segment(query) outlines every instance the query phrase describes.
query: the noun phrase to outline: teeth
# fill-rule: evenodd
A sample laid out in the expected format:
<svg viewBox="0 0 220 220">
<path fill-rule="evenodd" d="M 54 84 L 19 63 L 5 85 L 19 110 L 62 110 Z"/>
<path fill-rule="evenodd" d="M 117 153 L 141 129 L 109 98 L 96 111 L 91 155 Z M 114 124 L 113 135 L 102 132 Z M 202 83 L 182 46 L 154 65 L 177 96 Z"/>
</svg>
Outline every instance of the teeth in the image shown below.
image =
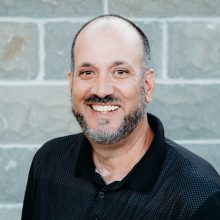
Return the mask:
<svg viewBox="0 0 220 220">
<path fill-rule="evenodd" d="M 93 110 L 100 112 L 104 112 L 117 110 L 119 107 L 120 106 L 104 106 L 96 105 L 92 105 Z"/>
</svg>

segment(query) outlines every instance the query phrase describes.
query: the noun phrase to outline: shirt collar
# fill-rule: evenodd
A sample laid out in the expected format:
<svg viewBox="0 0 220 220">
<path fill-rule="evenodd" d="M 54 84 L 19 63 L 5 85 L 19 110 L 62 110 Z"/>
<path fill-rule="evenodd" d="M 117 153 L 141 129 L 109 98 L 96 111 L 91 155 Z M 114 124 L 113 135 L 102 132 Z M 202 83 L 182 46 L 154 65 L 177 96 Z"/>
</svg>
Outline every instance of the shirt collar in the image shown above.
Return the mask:
<svg viewBox="0 0 220 220">
<path fill-rule="evenodd" d="M 125 181 L 122 180 L 124 184 L 137 190 L 145 193 L 149 193 L 156 181 L 158 177 L 165 158 L 166 152 L 164 145 L 165 140 L 163 126 L 160 120 L 156 117 L 148 113 L 148 121 L 150 126 L 154 132 L 155 135 L 150 147 L 143 157 L 141 159 L 129 173 L 125 178 Z M 76 176 L 83 176 L 87 178 L 92 179 L 91 178 L 95 171 L 95 166 L 92 159 L 92 147 L 90 143 L 86 137 L 84 137 L 81 143 L 79 155 L 77 160 L 75 172 Z"/>
</svg>

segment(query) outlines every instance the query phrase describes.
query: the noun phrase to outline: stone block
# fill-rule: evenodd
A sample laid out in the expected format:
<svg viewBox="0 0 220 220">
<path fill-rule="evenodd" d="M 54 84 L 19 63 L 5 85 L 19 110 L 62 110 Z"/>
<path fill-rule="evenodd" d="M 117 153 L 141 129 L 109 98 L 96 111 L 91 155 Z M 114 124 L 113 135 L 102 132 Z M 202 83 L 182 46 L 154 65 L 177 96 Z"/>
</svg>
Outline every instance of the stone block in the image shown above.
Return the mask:
<svg viewBox="0 0 220 220">
<path fill-rule="evenodd" d="M 150 66 L 155 69 L 155 71 L 158 79 L 159 78 L 161 77 L 162 69 L 162 58 L 161 60 L 162 54 L 162 28 L 160 23 L 156 22 L 151 22 L 147 23 L 141 22 L 137 22 L 137 25 L 143 30 L 145 34 L 148 38 L 150 44 L 151 52 L 151 61 Z"/>
<path fill-rule="evenodd" d="M 167 17 L 178 16 L 212 16 L 216 15 L 219 16 L 220 12 L 219 13 L 220 3 L 218 0 L 196 0 L 192 1 L 188 0 L 187 1 L 175 0 L 163 1 L 165 0 L 147 0 L 149 1 L 141 0 L 109 0 L 109 9 L 110 13 L 115 13 L 128 16 L 145 17 L 155 16 L 158 17 L 163 16 Z"/>
<path fill-rule="evenodd" d="M 0 79 L 5 80 L 27 80 L 35 78 L 38 73 L 39 66 L 38 53 L 38 34 L 37 25 L 30 23 L 21 23 L 5 22 L 1 22 L 0 25 L 1 34 L 0 41 Z"/>
<path fill-rule="evenodd" d="M 202 22 L 181 22 L 174 23 L 170 23 L 168 31 L 169 36 L 168 51 L 169 54 L 168 75 L 173 78 L 183 78 L 187 79 L 198 78 L 216 78 L 220 78 L 219 70 L 220 68 L 220 47 L 219 43 L 220 39 L 220 24 L 216 23 Z"/>
<path fill-rule="evenodd" d="M 220 139 L 220 127 L 219 129 L 220 119 L 219 115 L 220 109 L 220 104 L 218 101 L 219 99 L 220 89 L 219 85 L 178 85 L 180 84 L 172 85 L 164 85 L 160 84 L 156 86 L 155 95 L 153 101 L 149 107 L 149 111 L 156 115 L 161 119 L 164 124 L 166 137 L 177 140 L 192 139 Z"/>
<path fill-rule="evenodd" d="M 0 209 L 0 220 L 20 220 L 21 218 L 21 210 L 22 212 L 21 208 L 4 208 Z"/>
<path fill-rule="evenodd" d="M 0 148 L 0 177 L 1 175 L 0 182 L 0 203 L 12 204 L 13 203 L 22 203 L 23 201 L 28 175 L 29 170 L 31 163 L 35 150 L 31 150 L 23 148 L 9 148 L 11 149 Z"/>
<path fill-rule="evenodd" d="M 61 22 L 57 23 L 50 23 L 46 25 L 45 45 L 46 53 L 46 59 L 45 63 L 46 67 L 46 74 L 45 78 L 48 79 L 67 79 L 67 72 L 70 70 L 71 66 L 71 48 L 73 39 L 75 35 L 78 30 L 83 24 L 84 23 L 72 23 Z"/>
<path fill-rule="evenodd" d="M 220 144 L 190 144 L 190 143 L 185 146 L 185 147 L 196 154 L 205 159 L 216 169 L 219 174 L 220 174 Z"/>
<path fill-rule="evenodd" d="M 77 0 L 38 0 L 40 1 L 31 0 L 25 1 L 27 0 L 5 0 L 0 2 L 0 16 L 17 16 L 40 17 L 69 17 L 86 16 L 90 16 L 97 15 L 102 13 L 103 5 L 101 0 L 83 0 L 85 1 Z"/>
<path fill-rule="evenodd" d="M 0 143 L 39 143 L 41 144 L 51 138 L 77 132 L 80 130 L 79 127 L 71 113 L 70 100 L 70 95 L 68 89 L 68 85 L 64 86 L 51 86 L 15 87 L 0 87 Z"/>
</svg>

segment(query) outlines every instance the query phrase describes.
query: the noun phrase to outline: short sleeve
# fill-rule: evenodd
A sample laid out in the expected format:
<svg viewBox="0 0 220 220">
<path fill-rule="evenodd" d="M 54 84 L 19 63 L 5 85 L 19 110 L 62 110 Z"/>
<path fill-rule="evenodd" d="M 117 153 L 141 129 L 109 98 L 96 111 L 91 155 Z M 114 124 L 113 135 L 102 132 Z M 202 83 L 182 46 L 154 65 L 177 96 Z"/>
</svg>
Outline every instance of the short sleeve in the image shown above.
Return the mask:
<svg viewBox="0 0 220 220">
<path fill-rule="evenodd" d="M 220 192 L 218 192 L 208 198 L 199 208 L 196 212 L 192 219 L 193 220 L 220 220 Z"/>
</svg>

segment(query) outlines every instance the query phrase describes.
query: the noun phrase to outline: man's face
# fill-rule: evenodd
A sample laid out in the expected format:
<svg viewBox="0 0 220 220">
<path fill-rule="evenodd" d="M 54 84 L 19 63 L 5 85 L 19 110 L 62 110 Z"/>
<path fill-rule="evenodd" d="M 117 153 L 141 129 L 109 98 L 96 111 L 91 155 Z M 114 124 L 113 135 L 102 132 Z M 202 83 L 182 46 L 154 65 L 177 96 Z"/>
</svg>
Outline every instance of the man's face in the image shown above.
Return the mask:
<svg viewBox="0 0 220 220">
<path fill-rule="evenodd" d="M 111 26 L 93 28 L 83 31 L 79 36 L 76 43 L 74 52 L 75 56 L 75 67 L 73 77 L 69 76 L 72 95 L 72 106 L 74 114 L 88 138 L 98 143 L 105 144 L 112 144 L 118 142 L 128 136 L 137 126 L 144 116 L 145 104 L 145 95 L 144 97 L 145 84 L 141 83 L 143 70 L 143 61 L 141 43 L 134 31 L 126 28 L 122 30 L 110 25 Z"/>
</svg>

